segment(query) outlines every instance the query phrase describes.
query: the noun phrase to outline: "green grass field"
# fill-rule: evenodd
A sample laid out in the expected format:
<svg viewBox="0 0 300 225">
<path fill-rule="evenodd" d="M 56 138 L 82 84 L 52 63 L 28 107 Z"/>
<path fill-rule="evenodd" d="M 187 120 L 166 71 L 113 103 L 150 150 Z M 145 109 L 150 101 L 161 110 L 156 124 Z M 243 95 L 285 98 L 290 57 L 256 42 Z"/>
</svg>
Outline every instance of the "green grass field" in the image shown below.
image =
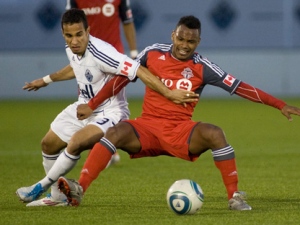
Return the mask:
<svg viewBox="0 0 300 225">
<path fill-rule="evenodd" d="M 221 100 L 207 99 L 202 100 L 196 109 L 194 119 L 212 123 L 224 128 L 229 143 L 235 148 L 239 177 L 239 188 L 248 193 L 248 203 L 253 207 L 253 211 L 237 212 L 228 210 L 226 194 L 219 172 L 215 166 L 209 151 L 193 163 L 169 157 L 146 158 L 131 160 L 125 153 L 120 151 L 121 157 L 120 163 L 104 171 L 87 192 L 82 203 L 79 207 L 38 207 L 26 208 L 24 203 L 19 202 L 15 194 L 16 189 L 22 186 L 28 186 L 39 180 L 44 176 L 39 143 L 44 134 L 48 131 L 50 123 L 59 112 L 73 100 L 49 101 L 0 101 L 1 110 L 0 125 L 0 169 L 1 173 L 0 224 L 8 225 L 23 224 L 37 225 L 50 224 L 73 224 L 77 225 L 98 224 L 143 225 L 183 225 L 203 224 L 207 225 L 242 224 L 271 224 L 300 224 L 300 179 L 299 175 L 300 149 L 300 117 L 294 117 L 294 122 L 289 122 L 279 111 L 269 107 L 243 100 L 230 99 Z M 190 216 L 177 216 L 168 209 L 165 197 L 169 186 L 177 179 L 189 178 L 199 183 L 205 193 L 205 199 L 203 207 L 197 214 Z M 130 100 L 130 107 L 133 119 L 141 113 L 141 100 Z M 77 167 L 66 176 L 78 179 L 80 170 L 87 155 L 85 151 Z M 289 104 L 300 106 L 300 99 L 285 99 Z"/>
</svg>

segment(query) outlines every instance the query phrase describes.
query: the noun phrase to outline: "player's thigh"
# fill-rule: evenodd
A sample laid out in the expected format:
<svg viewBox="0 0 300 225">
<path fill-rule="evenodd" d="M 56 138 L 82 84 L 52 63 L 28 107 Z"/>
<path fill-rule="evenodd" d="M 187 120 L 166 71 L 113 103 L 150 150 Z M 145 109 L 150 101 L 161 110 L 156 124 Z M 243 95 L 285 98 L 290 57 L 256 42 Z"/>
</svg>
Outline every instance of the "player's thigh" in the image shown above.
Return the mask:
<svg viewBox="0 0 300 225">
<path fill-rule="evenodd" d="M 140 142 L 137 136 L 137 134 L 133 126 L 127 122 L 120 122 L 115 126 L 108 129 L 105 135 L 105 139 L 106 137 L 111 143 L 115 145 L 115 147 L 123 150 L 129 153 L 136 153 L 140 151 L 141 147 Z"/>
<path fill-rule="evenodd" d="M 42 150 L 45 154 L 53 155 L 54 154 L 58 154 L 61 150 L 67 146 L 67 143 L 62 140 L 50 129 L 46 134 L 44 137 L 41 142 Z"/>
<path fill-rule="evenodd" d="M 77 104 L 74 103 L 66 107 L 63 111 L 59 113 L 51 124 L 51 130 L 62 140 L 68 144 L 70 140 L 73 135 L 79 130 L 83 128 L 86 124 L 84 121 L 78 120 L 77 115 L 76 117 Z"/>
<path fill-rule="evenodd" d="M 219 127 L 212 124 L 204 123 L 198 123 L 194 128 L 191 134 L 189 146 L 189 151 L 193 154 L 200 154 L 204 152 L 209 149 L 213 149 L 211 150 L 218 149 L 223 147 L 228 144 L 227 143 L 223 130 Z"/>
<path fill-rule="evenodd" d="M 100 141 L 100 140 L 104 135 L 103 131 L 97 126 L 93 124 L 89 124 L 84 127 L 73 134 L 69 143 L 68 144 L 68 150 L 71 154 L 74 151 L 80 151 L 77 153 L 79 153 L 84 150 L 91 149 L 94 145 L 96 143 Z"/>
</svg>

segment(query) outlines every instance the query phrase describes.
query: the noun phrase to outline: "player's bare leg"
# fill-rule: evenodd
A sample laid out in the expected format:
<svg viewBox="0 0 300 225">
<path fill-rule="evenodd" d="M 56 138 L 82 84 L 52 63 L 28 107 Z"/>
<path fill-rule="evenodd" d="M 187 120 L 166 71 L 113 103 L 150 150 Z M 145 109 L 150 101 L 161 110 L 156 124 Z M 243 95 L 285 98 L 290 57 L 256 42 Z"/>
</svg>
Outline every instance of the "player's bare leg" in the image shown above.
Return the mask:
<svg viewBox="0 0 300 225">
<path fill-rule="evenodd" d="M 98 177 L 99 173 L 105 169 L 111 157 L 116 151 L 119 146 L 122 146 L 122 149 L 129 149 L 130 153 L 137 152 L 139 151 L 141 147 L 138 139 L 135 134 L 134 130 L 133 130 L 131 125 L 125 122 L 120 122 L 114 127 L 109 128 L 106 133 L 106 135 L 110 139 L 102 138 L 99 143 L 96 143 L 89 155 L 83 167 L 79 181 L 80 184 L 83 188 L 84 193 L 92 182 L 94 180 Z"/>
<path fill-rule="evenodd" d="M 88 125 L 73 135 L 67 147 L 59 156 L 49 171 L 48 170 L 47 176 L 34 185 L 27 187 L 20 188 L 16 191 L 21 200 L 28 202 L 34 201 L 53 184 L 55 183 L 60 176 L 65 174 L 69 172 L 76 164 L 80 157 L 80 153 L 84 150 L 90 148 L 93 142 L 94 143 L 102 137 L 103 133 L 100 128 L 94 125 Z M 64 195 L 64 201 L 66 198 Z M 60 196 L 62 194 L 59 192 Z M 56 189 L 58 190 L 56 185 Z"/>
<path fill-rule="evenodd" d="M 227 143 L 225 135 L 222 129 L 214 125 L 209 124 L 205 123 L 199 123 L 195 128 L 192 135 L 190 145 L 189 151 L 194 154 L 201 154 L 211 148 L 215 164 L 221 173 L 223 181 L 227 191 L 227 195 L 229 202 L 229 208 L 235 210 L 251 210 L 251 208 L 244 200 L 244 194 L 239 194 L 244 192 L 238 192 L 238 175 L 236 166 L 235 159 L 234 149 Z"/>
<path fill-rule="evenodd" d="M 67 143 L 63 141 L 50 129 L 44 137 L 41 142 L 43 161 L 43 165 L 46 175 L 52 167 L 59 155 L 61 150 L 67 146 Z M 36 196 L 31 199 L 36 201 L 31 202 L 25 206 L 64 206 L 67 204 L 65 195 L 61 194 L 55 182 L 51 187 L 51 193 L 49 193 L 46 197 L 39 200 L 36 200 L 41 193 L 40 194 L 37 190 L 37 194 Z M 20 192 L 17 191 L 17 193 L 21 199 Z M 30 198 L 26 198 L 25 202 L 28 202 Z"/>
</svg>

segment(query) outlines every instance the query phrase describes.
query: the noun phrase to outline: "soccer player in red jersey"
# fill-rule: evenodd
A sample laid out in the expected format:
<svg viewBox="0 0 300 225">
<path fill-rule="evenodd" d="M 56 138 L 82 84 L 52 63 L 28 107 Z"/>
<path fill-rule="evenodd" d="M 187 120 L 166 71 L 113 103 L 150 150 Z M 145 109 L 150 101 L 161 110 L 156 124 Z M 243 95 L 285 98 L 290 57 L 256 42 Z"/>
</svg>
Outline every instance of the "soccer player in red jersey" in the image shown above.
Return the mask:
<svg viewBox="0 0 300 225">
<path fill-rule="evenodd" d="M 59 188 L 67 197 L 71 205 L 79 205 L 82 196 L 92 182 L 106 166 L 111 156 L 118 148 L 127 152 L 131 158 L 149 157 L 153 156 L 166 155 L 180 158 L 185 160 L 194 161 L 204 152 L 211 150 L 214 161 L 221 174 L 227 193 L 229 210 L 252 210 L 251 206 L 247 204 L 244 198 L 244 192 L 238 191 L 238 175 L 236 166 L 234 149 L 227 141 L 223 131 L 220 127 L 208 123 L 191 121 L 192 115 L 197 102 L 188 103 L 184 106 L 175 104 L 146 86 L 142 115 L 134 120 L 123 121 L 108 129 L 104 137 L 93 148 L 82 169 L 79 184 L 63 177 L 59 178 L 58 183 Z M 236 94 L 249 100 L 271 106 L 280 110 L 284 116 L 291 120 L 291 113 L 300 116 L 300 108 L 288 105 L 283 101 L 272 96 L 236 78 L 232 75 L 224 71 L 218 66 L 194 51 L 200 43 L 201 27 L 200 21 L 195 16 L 186 16 L 181 18 L 171 36 L 173 44 L 157 44 L 147 47 L 138 55 L 137 60 L 154 74 L 170 89 L 182 89 L 192 91 L 200 95 L 205 85 L 213 85 L 219 87 L 232 94 Z M 97 101 L 91 102 L 87 105 L 82 105 L 78 112 L 83 117 L 88 116 L 92 108 L 103 100 L 96 96 Z M 112 81 L 111 89 L 115 91 L 127 82 L 117 75 L 118 79 Z M 105 93 L 103 88 L 101 93 Z"/>
<path fill-rule="evenodd" d="M 133 17 L 129 0 L 67 0 L 66 9 L 74 8 L 78 8 L 83 10 L 87 17 L 89 25 L 91 29 L 90 31 L 91 35 L 96 37 L 104 41 L 109 43 L 115 47 L 119 52 L 124 53 L 124 47 L 121 38 L 120 24 L 122 24 L 123 30 L 130 50 L 130 54 L 131 58 L 135 58 L 138 53 L 136 43 L 136 36 L 135 27 L 133 21 Z"/>
</svg>

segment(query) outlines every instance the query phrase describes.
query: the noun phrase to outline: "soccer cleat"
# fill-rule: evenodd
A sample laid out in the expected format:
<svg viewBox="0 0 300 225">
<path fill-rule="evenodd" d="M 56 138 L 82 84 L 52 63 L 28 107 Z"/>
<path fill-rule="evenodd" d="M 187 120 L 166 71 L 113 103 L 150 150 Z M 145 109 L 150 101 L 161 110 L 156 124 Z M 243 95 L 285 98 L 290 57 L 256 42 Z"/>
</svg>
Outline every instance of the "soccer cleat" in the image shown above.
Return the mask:
<svg viewBox="0 0 300 225">
<path fill-rule="evenodd" d="M 249 206 L 245 200 L 246 199 L 246 195 L 245 192 L 239 191 L 235 191 L 237 192 L 234 192 L 233 196 L 229 201 L 228 205 L 230 210 L 236 210 L 240 211 L 247 210 L 251 210 L 252 208 L 253 207 Z"/>
<path fill-rule="evenodd" d="M 21 201 L 26 202 L 31 202 L 36 200 L 43 194 L 44 190 L 40 183 L 38 183 L 28 187 L 24 187 L 17 189 L 16 193 L 18 197 L 19 197 Z"/>
<path fill-rule="evenodd" d="M 65 194 L 67 198 L 68 204 L 72 206 L 78 206 L 80 203 L 83 197 L 83 190 L 79 183 L 76 181 L 71 179 L 63 178 L 65 177 L 60 177 L 58 180 L 58 188 L 61 192 Z"/>
<path fill-rule="evenodd" d="M 52 197 L 50 193 L 47 196 L 41 199 L 34 201 L 31 202 L 26 205 L 27 207 L 38 206 L 68 206 L 68 204 L 67 199 L 61 200 L 57 200 Z"/>
</svg>

